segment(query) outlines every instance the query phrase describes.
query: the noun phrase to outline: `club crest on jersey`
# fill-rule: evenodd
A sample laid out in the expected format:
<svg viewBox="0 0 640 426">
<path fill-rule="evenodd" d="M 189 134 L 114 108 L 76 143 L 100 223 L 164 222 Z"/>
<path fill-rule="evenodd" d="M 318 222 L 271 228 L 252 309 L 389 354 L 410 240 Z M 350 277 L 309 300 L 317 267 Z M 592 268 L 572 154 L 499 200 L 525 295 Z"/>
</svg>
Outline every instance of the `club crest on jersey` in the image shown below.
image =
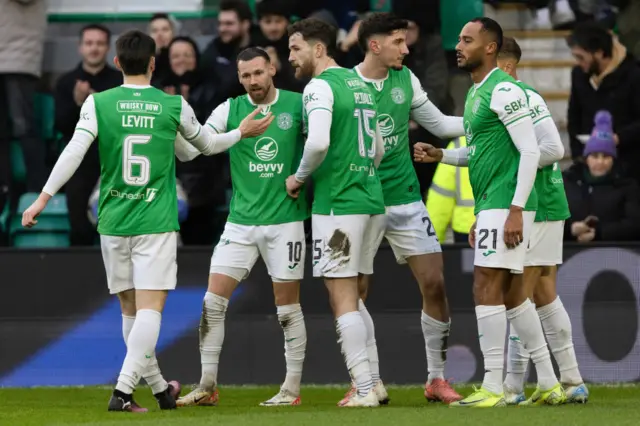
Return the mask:
<svg viewBox="0 0 640 426">
<path fill-rule="evenodd" d="M 287 130 L 291 128 L 293 124 L 293 119 L 291 115 L 291 114 L 285 112 L 278 115 L 277 120 L 277 124 L 279 128 L 283 130 Z"/>
<path fill-rule="evenodd" d="M 268 137 L 261 137 L 256 143 L 254 147 L 254 151 L 256 155 L 260 160 L 265 161 L 271 161 L 277 156 L 278 152 L 278 145 L 276 141 L 272 138 Z"/>
<path fill-rule="evenodd" d="M 391 97 L 393 102 L 397 104 L 402 104 L 405 102 L 406 96 L 405 98 L 405 93 L 403 89 L 398 87 L 396 87 L 391 90 Z"/>
</svg>

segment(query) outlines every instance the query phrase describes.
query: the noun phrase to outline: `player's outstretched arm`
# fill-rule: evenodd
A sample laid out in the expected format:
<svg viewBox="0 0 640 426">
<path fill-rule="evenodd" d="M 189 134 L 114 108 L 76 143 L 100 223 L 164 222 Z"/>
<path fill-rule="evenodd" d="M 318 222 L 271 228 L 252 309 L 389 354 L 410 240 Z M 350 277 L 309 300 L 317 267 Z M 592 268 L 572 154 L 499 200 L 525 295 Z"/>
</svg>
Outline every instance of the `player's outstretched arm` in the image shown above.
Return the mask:
<svg viewBox="0 0 640 426">
<path fill-rule="evenodd" d="M 552 164 L 562 159 L 564 155 L 564 147 L 559 132 L 544 100 L 537 92 L 527 91 L 533 124 L 537 141 L 540 151 L 539 167 L 544 167 Z"/>
<path fill-rule="evenodd" d="M 444 139 L 448 139 L 464 135 L 463 117 L 448 116 L 444 115 L 429 99 L 426 92 L 424 91 L 418 78 L 410 71 L 412 87 L 413 87 L 413 97 L 411 107 L 411 118 L 424 128 L 437 137 Z"/>
<path fill-rule="evenodd" d="M 49 201 L 71 177 L 77 170 L 90 146 L 96 138 L 98 134 L 98 126 L 95 111 L 94 97 L 90 95 L 85 101 L 81 109 L 80 117 L 76 125 L 75 131 L 71 139 L 59 157 L 39 197 L 23 214 L 22 225 L 29 228 L 35 225 L 37 222 L 36 218 L 44 209 Z"/>
<path fill-rule="evenodd" d="M 417 142 L 414 146 L 414 162 L 427 163 L 441 162 L 445 164 L 463 167 L 467 167 L 468 165 L 469 154 L 468 147 L 455 148 L 451 149 L 445 149 L 435 148 L 433 145 L 421 142 Z"/>
<path fill-rule="evenodd" d="M 244 137 L 252 137 L 262 134 L 266 130 L 273 119 L 271 112 L 261 119 L 254 119 L 260 111 L 258 107 L 242 121 L 238 128 L 226 133 L 219 134 L 215 132 L 204 130 L 196 118 L 192 108 L 183 98 L 180 125 L 178 130 L 185 140 L 187 142 L 195 147 L 202 153 L 207 156 L 222 152 L 230 146 L 236 143 Z"/>
<path fill-rule="evenodd" d="M 313 79 L 305 88 L 303 96 L 304 102 L 304 107 L 308 120 L 308 134 L 301 161 L 295 174 L 288 177 L 286 183 L 287 192 L 293 197 L 297 197 L 302 186 L 306 180 L 321 164 L 324 160 L 328 151 L 330 143 L 330 133 L 332 121 L 333 101 L 333 94 L 329 85 L 322 80 Z"/>
</svg>

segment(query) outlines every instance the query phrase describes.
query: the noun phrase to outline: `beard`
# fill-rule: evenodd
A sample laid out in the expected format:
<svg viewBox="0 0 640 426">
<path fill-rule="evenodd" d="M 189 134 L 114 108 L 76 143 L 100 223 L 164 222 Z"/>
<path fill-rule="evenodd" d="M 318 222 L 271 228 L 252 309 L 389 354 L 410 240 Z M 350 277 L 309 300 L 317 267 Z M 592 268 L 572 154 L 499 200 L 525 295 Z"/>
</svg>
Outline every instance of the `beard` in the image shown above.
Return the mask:
<svg viewBox="0 0 640 426">
<path fill-rule="evenodd" d="M 261 104 L 264 100 L 269 92 L 271 85 L 267 85 L 269 86 L 252 88 L 249 93 L 249 95 L 253 101 L 257 104 Z M 256 92 L 254 92 L 254 89 L 260 89 Z"/>
<path fill-rule="evenodd" d="M 477 61 L 467 60 L 467 62 L 462 65 L 458 65 L 459 69 L 470 73 L 482 66 L 482 62 L 481 61 Z"/>
<path fill-rule="evenodd" d="M 295 69 L 295 77 L 298 79 L 302 79 L 311 78 L 313 77 L 314 69 L 313 63 L 310 61 L 296 68 Z"/>
</svg>

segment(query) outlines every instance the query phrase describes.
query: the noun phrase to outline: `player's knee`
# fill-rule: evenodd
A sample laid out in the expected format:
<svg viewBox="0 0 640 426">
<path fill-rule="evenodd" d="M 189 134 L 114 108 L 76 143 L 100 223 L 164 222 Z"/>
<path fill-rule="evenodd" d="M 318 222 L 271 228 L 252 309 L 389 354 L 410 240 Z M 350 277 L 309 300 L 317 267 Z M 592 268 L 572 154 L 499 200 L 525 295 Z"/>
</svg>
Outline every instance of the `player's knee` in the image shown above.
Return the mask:
<svg viewBox="0 0 640 426">
<path fill-rule="evenodd" d="M 300 285 L 298 281 L 293 281 L 281 280 L 276 278 L 272 278 L 273 280 L 275 306 L 281 306 L 290 305 L 299 303 L 299 289 Z"/>
<path fill-rule="evenodd" d="M 445 298 L 444 276 L 441 270 L 426 270 L 421 273 L 418 278 L 420 285 L 423 298 L 427 300 L 439 300 Z"/>
<path fill-rule="evenodd" d="M 499 280 L 499 276 L 500 270 L 491 268 L 476 267 L 474 273 L 473 294 L 476 305 L 488 305 L 503 304 L 504 302 L 503 284 Z"/>
<path fill-rule="evenodd" d="M 366 301 L 368 294 L 369 285 L 370 279 L 370 275 L 360 274 L 358 278 L 358 290 L 359 296 L 361 300 Z"/>
<path fill-rule="evenodd" d="M 228 268 L 218 271 L 219 270 L 211 271 L 209 277 L 207 291 L 227 299 L 230 299 L 241 278 L 246 270 L 238 268 Z"/>
<path fill-rule="evenodd" d="M 132 316 L 136 316 L 136 307 L 135 290 L 129 290 L 118 293 L 117 296 L 120 302 L 121 307 L 121 311 L 123 315 Z"/>
</svg>

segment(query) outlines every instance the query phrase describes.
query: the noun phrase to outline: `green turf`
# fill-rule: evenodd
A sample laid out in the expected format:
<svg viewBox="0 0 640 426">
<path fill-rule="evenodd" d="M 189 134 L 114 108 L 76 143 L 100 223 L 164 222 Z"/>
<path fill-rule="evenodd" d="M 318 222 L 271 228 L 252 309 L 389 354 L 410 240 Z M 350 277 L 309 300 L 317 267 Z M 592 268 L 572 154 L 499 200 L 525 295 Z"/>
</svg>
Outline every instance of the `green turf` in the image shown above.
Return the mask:
<svg viewBox="0 0 640 426">
<path fill-rule="evenodd" d="M 472 426 L 521 425 L 555 425 L 559 426 L 578 425 L 638 425 L 640 416 L 640 387 L 590 387 L 591 401 L 586 405 L 570 405 L 559 407 L 511 407 L 495 409 L 455 409 L 439 404 L 430 404 L 425 401 L 420 387 L 388 387 L 391 400 L 390 406 L 373 409 L 355 409 L 337 408 L 335 404 L 342 396 L 345 388 L 331 387 L 307 387 L 302 390 L 302 406 L 278 408 L 258 407 L 257 403 L 272 396 L 278 389 L 274 387 L 228 387 L 220 389 L 221 403 L 219 407 L 201 407 L 185 408 L 170 412 L 159 412 L 148 388 L 137 390 L 136 398 L 140 404 L 151 409 L 150 413 L 140 414 L 106 412 L 106 405 L 110 395 L 109 388 L 58 388 L 0 389 L 0 425 L 111 425 L 144 425 L 149 426 L 182 425 L 212 426 L 223 425 L 286 425 L 386 425 L 431 425 L 435 426 L 468 424 Z M 458 388 L 461 393 L 467 394 L 470 388 Z"/>
</svg>

